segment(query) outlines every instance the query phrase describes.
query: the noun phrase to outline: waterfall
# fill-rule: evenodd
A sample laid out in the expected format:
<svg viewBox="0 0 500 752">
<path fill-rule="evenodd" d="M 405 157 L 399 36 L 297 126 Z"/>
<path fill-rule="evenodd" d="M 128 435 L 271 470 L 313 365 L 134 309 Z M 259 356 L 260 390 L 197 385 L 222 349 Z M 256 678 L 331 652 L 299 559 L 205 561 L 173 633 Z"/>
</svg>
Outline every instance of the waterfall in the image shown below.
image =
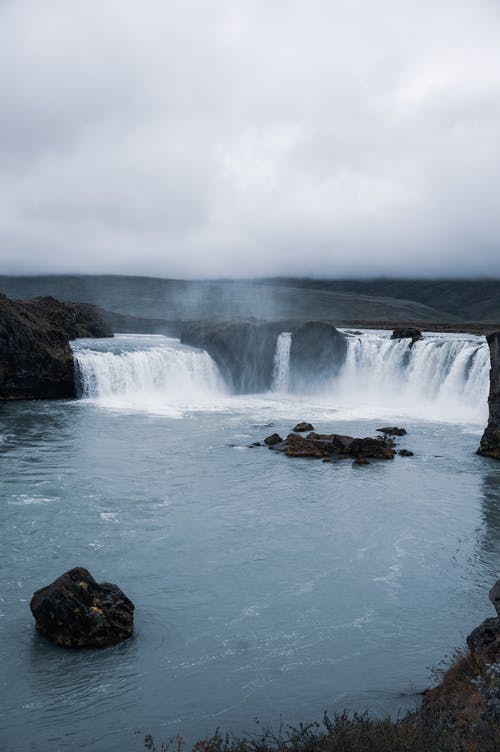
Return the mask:
<svg viewBox="0 0 500 752">
<path fill-rule="evenodd" d="M 389 333 L 364 331 L 358 335 L 348 334 L 348 348 L 345 364 L 337 379 L 330 381 L 329 390 L 334 390 L 336 401 L 346 402 L 356 400 L 361 404 L 390 408 L 395 411 L 406 412 L 413 409 L 413 414 L 428 418 L 435 417 L 442 420 L 470 420 L 478 423 L 486 418 L 490 362 L 488 345 L 481 336 L 427 334 L 410 348 L 410 340 L 391 340 Z"/>
<path fill-rule="evenodd" d="M 457 423 L 486 423 L 490 363 L 489 350 L 484 338 L 470 335 L 427 334 L 411 347 L 409 340 L 390 340 L 390 332 L 367 331 L 357 332 L 346 331 L 347 347 L 345 363 L 331 362 L 331 378 L 325 378 L 325 362 L 318 377 L 317 369 L 301 376 L 302 394 L 292 396 L 335 411 L 340 416 L 353 418 L 410 417 Z M 112 339 L 78 340 L 72 343 L 80 396 L 103 405 L 123 409 L 145 409 L 179 415 L 188 410 L 208 410 L 231 407 L 237 409 L 237 395 L 232 395 L 228 404 L 229 391 L 214 361 L 206 351 L 181 344 L 178 340 L 157 335 L 118 335 Z M 289 399 L 294 366 L 290 362 L 292 336 L 291 332 L 281 332 L 276 341 L 272 377 L 272 399 L 282 402 Z M 256 367 L 253 358 L 248 357 L 248 368 Z"/>
<path fill-rule="evenodd" d="M 283 332 L 278 337 L 276 347 L 276 351 L 274 360 L 272 390 L 276 392 L 287 392 L 289 387 L 290 357 L 290 353 L 292 338 L 291 332 Z"/>
<path fill-rule="evenodd" d="M 179 341 L 161 336 L 119 335 L 112 340 L 80 340 L 72 343 L 80 396 L 118 407 L 139 407 L 151 404 L 175 407 L 198 403 L 224 393 L 225 387 L 215 364 L 208 353 L 181 345 Z"/>
</svg>

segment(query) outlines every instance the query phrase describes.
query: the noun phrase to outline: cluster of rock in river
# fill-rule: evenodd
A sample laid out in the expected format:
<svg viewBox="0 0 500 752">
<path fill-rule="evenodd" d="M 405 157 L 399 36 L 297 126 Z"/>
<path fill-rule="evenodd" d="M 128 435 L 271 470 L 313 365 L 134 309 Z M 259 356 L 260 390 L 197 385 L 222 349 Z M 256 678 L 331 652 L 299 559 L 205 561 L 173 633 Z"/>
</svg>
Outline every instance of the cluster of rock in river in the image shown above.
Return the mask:
<svg viewBox="0 0 500 752">
<path fill-rule="evenodd" d="M 274 451 L 285 453 L 289 457 L 320 459 L 324 462 L 354 458 L 355 464 L 362 465 L 368 464 L 370 459 L 377 459 L 382 460 L 393 459 L 397 451 L 395 438 L 406 435 L 406 429 L 397 427 L 386 427 L 377 429 L 383 436 L 359 438 L 340 434 L 320 434 L 315 432 L 311 423 L 301 422 L 294 427 L 293 431 L 284 439 L 277 433 L 272 434 L 264 439 L 264 444 Z M 406 449 L 400 449 L 399 455 L 405 457 L 413 456 L 413 452 Z M 306 436 L 299 435 L 308 432 Z"/>
</svg>

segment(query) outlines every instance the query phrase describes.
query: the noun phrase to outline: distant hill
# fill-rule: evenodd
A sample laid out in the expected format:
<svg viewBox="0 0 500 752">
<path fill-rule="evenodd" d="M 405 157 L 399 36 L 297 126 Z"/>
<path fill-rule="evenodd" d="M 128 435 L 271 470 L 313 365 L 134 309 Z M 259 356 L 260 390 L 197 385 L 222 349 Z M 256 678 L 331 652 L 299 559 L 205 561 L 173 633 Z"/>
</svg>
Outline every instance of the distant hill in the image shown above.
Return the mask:
<svg viewBox="0 0 500 752">
<path fill-rule="evenodd" d="M 425 280 L 417 279 L 317 280 L 289 278 L 227 281 L 223 280 L 197 281 L 125 276 L 51 275 L 23 277 L 0 276 L 0 291 L 13 298 L 28 298 L 39 295 L 52 295 L 60 299 L 93 303 L 110 310 L 142 317 L 178 320 L 245 318 L 306 319 L 315 318 L 340 323 L 357 320 L 370 320 L 427 322 L 500 321 L 500 280 Z"/>
</svg>

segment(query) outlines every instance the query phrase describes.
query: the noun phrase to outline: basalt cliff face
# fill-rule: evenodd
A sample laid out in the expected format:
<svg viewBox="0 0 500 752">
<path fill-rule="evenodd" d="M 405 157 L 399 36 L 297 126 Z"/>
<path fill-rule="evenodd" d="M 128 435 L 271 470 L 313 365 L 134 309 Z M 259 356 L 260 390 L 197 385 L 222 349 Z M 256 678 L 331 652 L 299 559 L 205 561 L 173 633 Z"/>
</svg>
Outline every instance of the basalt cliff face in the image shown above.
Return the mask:
<svg viewBox="0 0 500 752">
<path fill-rule="evenodd" d="M 489 410 L 489 418 L 487 426 L 481 440 L 478 454 L 496 459 L 500 459 L 500 332 L 495 332 L 487 336 L 490 353 L 491 366 L 490 375 L 490 388 L 488 400 Z"/>
<path fill-rule="evenodd" d="M 182 343 L 206 350 L 217 364 L 227 384 L 237 393 L 253 393 L 264 392 L 272 387 L 278 336 L 286 330 L 292 334 L 289 365 L 291 389 L 297 391 L 332 375 L 344 363 L 347 349 L 347 338 L 331 324 L 321 322 L 273 321 L 240 320 L 232 322 L 200 322 L 185 325 L 181 335 Z"/>
<path fill-rule="evenodd" d="M 270 388 L 272 381 L 274 357 L 276 350 L 276 341 L 284 326 L 282 322 L 266 322 L 244 320 L 233 322 L 202 322 L 186 325 L 181 334 L 181 343 L 206 350 L 215 361 L 224 379 L 235 393 L 252 393 L 262 392 Z"/>
<path fill-rule="evenodd" d="M 79 337 L 112 337 L 113 333 L 110 327 L 96 307 L 88 304 L 63 302 L 51 297 L 41 297 L 26 301 L 11 300 L 0 293 L 0 400 L 70 398 L 75 396 L 74 363 L 69 341 Z"/>
</svg>

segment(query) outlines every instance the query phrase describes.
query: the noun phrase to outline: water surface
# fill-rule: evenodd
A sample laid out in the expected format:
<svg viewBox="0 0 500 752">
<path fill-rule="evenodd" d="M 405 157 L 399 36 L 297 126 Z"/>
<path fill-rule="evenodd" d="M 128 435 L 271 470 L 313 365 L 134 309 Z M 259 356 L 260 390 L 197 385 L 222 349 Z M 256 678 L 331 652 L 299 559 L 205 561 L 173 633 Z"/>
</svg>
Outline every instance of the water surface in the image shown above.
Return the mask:
<svg viewBox="0 0 500 752">
<path fill-rule="evenodd" d="M 400 444 L 415 451 L 415 457 L 354 467 L 350 460 L 333 464 L 288 459 L 265 448 L 248 449 L 249 444 L 276 430 L 286 434 L 297 419 L 312 419 L 317 430 L 369 435 L 396 411 L 389 403 L 368 420 L 353 419 L 355 405 L 344 411 L 336 401 L 285 394 L 230 396 L 215 379 L 196 407 L 195 381 L 186 394 L 155 409 L 150 390 L 129 403 L 125 394 L 78 401 L 5 404 L 0 414 L 1 505 L 0 612 L 2 654 L 0 739 L 3 750 L 95 750 L 102 752 L 142 749 L 143 735 L 150 732 L 160 741 L 179 733 L 191 740 L 219 727 L 239 733 L 254 730 L 254 717 L 269 725 L 320 719 L 324 710 L 364 709 L 383 714 L 412 706 L 417 692 L 429 685 L 430 669 L 463 643 L 468 631 L 490 613 L 486 592 L 500 572 L 500 466 L 475 454 L 483 419 L 450 422 L 418 420 L 418 404 L 404 422 L 409 434 Z M 32 592 L 70 567 L 86 566 L 97 579 L 117 582 L 136 604 L 136 634 L 132 640 L 107 650 L 63 651 L 36 634 L 28 605 Z"/>
</svg>

